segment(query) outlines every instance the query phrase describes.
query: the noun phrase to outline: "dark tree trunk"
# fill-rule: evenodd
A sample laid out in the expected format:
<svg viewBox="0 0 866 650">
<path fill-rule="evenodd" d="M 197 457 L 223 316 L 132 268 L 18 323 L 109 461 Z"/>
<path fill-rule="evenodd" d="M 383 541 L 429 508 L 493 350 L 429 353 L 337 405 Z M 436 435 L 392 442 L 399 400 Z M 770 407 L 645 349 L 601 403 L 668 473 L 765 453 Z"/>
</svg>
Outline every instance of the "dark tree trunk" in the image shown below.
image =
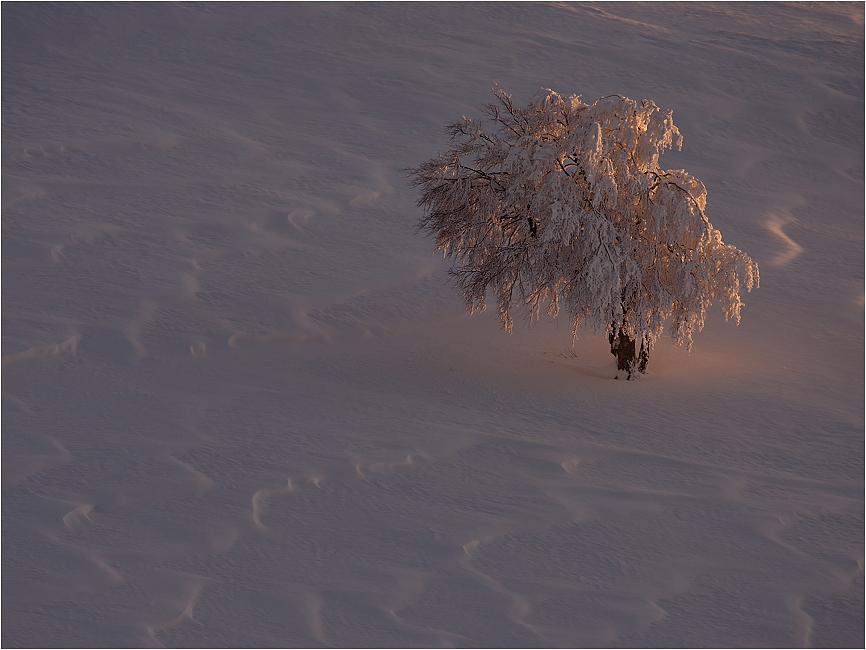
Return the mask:
<svg viewBox="0 0 866 650">
<path fill-rule="evenodd" d="M 636 373 L 644 374 L 646 371 L 651 344 L 648 336 L 643 336 L 639 350 L 635 339 L 631 337 L 621 328 L 613 327 L 608 335 L 612 353 L 617 359 L 618 379 L 620 372 L 626 373 L 626 380 L 633 380 Z"/>
</svg>

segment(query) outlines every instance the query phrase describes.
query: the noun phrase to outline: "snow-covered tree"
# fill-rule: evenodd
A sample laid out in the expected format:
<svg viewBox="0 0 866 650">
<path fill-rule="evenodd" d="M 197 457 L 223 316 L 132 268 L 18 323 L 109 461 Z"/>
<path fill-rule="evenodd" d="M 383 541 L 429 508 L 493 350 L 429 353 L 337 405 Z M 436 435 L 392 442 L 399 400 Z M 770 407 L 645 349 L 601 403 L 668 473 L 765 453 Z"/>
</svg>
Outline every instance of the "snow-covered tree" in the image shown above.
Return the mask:
<svg viewBox="0 0 866 650">
<path fill-rule="evenodd" d="M 484 309 L 488 289 L 495 298 L 504 328 L 511 331 L 513 309 L 524 309 L 532 320 L 544 308 L 552 318 L 564 310 L 575 330 L 584 325 L 607 333 L 620 375 L 628 379 L 645 372 L 650 351 L 666 324 L 675 343 L 691 346 L 693 334 L 703 328 L 707 307 L 718 300 L 727 319 L 740 320 L 740 283 L 750 290 L 759 282 L 758 265 L 736 247 L 726 244 L 705 216 L 706 190 L 703 184 L 683 170 L 661 170 L 658 164 L 659 154 L 683 141 L 670 112 L 661 110 L 650 100 L 636 101 L 617 95 L 602 98 L 589 105 L 576 96 L 541 90 L 524 109 L 514 105 L 510 96 L 497 87 L 494 91 L 496 102 L 484 106 L 484 119 L 463 118 L 446 126 L 452 141 L 447 152 L 410 170 L 413 184 L 421 189 L 418 204 L 425 212 L 419 227 L 436 238 L 436 247 L 455 262 L 451 272 L 470 312 Z"/>
</svg>

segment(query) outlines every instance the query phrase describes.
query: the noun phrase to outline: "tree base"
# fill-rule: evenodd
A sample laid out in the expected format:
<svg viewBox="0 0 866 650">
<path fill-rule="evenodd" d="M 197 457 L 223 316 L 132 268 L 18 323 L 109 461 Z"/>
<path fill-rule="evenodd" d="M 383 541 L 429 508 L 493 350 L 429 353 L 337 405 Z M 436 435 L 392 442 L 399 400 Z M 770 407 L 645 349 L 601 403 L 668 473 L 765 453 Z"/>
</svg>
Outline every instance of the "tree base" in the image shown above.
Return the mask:
<svg viewBox="0 0 866 650">
<path fill-rule="evenodd" d="M 644 335 L 641 340 L 640 348 L 638 350 L 637 341 L 620 328 L 612 328 L 609 334 L 609 340 L 611 347 L 611 353 L 617 358 L 617 373 L 615 380 L 623 377 L 627 380 L 634 380 L 638 374 L 646 374 L 646 370 L 651 346 L 651 342 L 648 336 Z"/>
</svg>

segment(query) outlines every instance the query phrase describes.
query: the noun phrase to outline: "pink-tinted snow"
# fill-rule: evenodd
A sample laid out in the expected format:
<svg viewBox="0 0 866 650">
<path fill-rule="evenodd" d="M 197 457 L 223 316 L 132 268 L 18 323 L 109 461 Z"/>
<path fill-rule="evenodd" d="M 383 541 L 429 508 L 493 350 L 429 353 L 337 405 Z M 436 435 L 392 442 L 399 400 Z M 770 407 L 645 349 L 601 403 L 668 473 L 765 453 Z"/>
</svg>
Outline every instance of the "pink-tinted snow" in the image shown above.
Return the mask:
<svg viewBox="0 0 866 650">
<path fill-rule="evenodd" d="M 862 3 L 118 3 L 2 3 L 3 20 L 3 647 L 861 647 L 863 639 L 863 349 L 864 10 Z M 709 188 L 707 215 L 725 238 L 761 264 L 762 288 L 745 295 L 742 324 L 725 323 L 717 307 L 690 355 L 662 339 L 643 381 L 618 382 L 604 336 L 584 331 L 573 346 L 567 324 L 539 322 L 505 334 L 491 312 L 468 317 L 428 239 L 416 234 L 417 207 L 403 171 L 446 148 L 444 124 L 489 102 L 496 82 L 522 104 L 542 86 L 594 99 L 614 92 L 671 109 L 685 140 L 682 152 L 663 155 L 662 167 L 686 169 Z"/>
</svg>

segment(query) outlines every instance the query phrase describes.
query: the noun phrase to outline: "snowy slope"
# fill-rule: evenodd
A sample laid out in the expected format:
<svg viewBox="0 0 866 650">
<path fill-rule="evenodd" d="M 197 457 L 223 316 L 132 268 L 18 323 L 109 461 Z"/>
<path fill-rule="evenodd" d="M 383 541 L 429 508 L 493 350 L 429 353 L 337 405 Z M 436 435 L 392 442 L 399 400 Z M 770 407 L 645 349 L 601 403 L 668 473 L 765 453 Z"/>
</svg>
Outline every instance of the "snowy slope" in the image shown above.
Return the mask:
<svg viewBox="0 0 866 650">
<path fill-rule="evenodd" d="M 3 645 L 12 647 L 860 647 L 863 637 L 863 4 L 269 3 L 2 3 L 3 17 Z M 493 313 L 466 316 L 430 241 L 416 234 L 417 207 L 403 171 L 445 148 L 443 124 L 488 102 L 496 82 L 523 104 L 541 86 L 594 99 L 615 92 L 670 108 L 685 139 L 683 152 L 663 155 L 662 166 L 686 169 L 709 187 L 708 216 L 726 239 L 761 264 L 762 288 L 746 296 L 739 328 L 714 313 L 690 355 L 662 340 L 650 362 L 650 379 L 612 382 L 614 364 L 602 337 L 585 331 L 573 346 L 567 324 L 540 322 L 503 333 Z"/>
</svg>

